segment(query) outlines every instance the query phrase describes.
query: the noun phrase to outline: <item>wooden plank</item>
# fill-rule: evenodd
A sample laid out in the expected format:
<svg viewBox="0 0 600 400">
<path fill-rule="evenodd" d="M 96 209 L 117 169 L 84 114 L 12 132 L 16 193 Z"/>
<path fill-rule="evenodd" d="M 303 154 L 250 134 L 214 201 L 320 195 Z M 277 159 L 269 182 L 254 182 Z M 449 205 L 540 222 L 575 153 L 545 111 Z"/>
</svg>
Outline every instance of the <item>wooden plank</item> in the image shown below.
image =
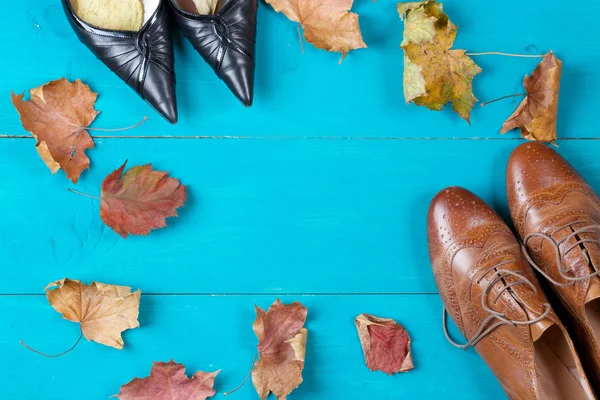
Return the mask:
<svg viewBox="0 0 600 400">
<path fill-rule="evenodd" d="M 131 165 L 153 162 L 157 169 L 169 171 L 190 188 L 190 200 L 178 219 L 169 220 L 170 226 L 147 237 L 120 238 L 99 220 L 98 201 L 70 193 L 65 189 L 73 186 L 60 172 L 53 178 L 34 150 L 33 139 L 0 140 L 0 230 L 0 259 L 3 265 L 0 293 L 39 293 L 48 282 L 65 277 L 121 283 L 135 286 L 152 293 L 436 293 L 427 252 L 425 218 L 430 198 L 445 186 L 460 185 L 474 190 L 507 218 L 504 173 L 506 158 L 519 141 L 385 140 L 181 140 L 103 139 L 90 154 L 94 163 L 76 189 L 97 196 L 104 177 L 128 158 Z M 574 163 L 596 188 L 600 188 L 599 141 L 561 141 L 560 151 Z"/>
<path fill-rule="evenodd" d="M 141 328 L 125 332 L 126 348 L 120 351 L 84 341 L 71 353 L 57 359 L 44 358 L 19 346 L 20 340 L 47 352 L 59 352 L 69 347 L 79 334 L 77 325 L 61 319 L 42 296 L 0 296 L 0 309 L 12 310 L 0 320 L 0 352 L 3 358 L 0 374 L 3 383 L 0 392 L 3 399 L 24 399 L 43 398 L 48 400 L 103 399 L 117 393 L 120 386 L 135 377 L 147 376 L 152 362 L 173 359 L 186 365 L 188 375 L 199 369 L 210 371 L 223 369 L 216 382 L 217 398 L 222 398 L 222 393 L 234 388 L 245 378 L 255 353 L 257 341 L 251 328 L 254 317 L 253 304 L 266 308 L 276 298 L 269 296 L 143 296 L 140 313 Z M 311 296 L 289 297 L 282 297 L 283 302 L 301 301 L 309 308 L 307 358 L 303 383 L 289 399 L 397 399 L 401 398 L 432 399 L 504 399 L 503 392 L 490 371 L 474 351 L 461 351 L 448 344 L 441 330 L 441 304 L 438 296 Z M 407 328 L 412 336 L 415 371 L 393 376 L 369 371 L 365 366 L 353 319 L 362 311 L 395 318 Z M 249 383 L 231 398 L 247 399 L 256 398 L 253 385 Z"/>
<path fill-rule="evenodd" d="M 356 1 L 353 9 L 359 13 L 362 30 L 369 49 L 352 52 L 341 65 L 336 64 L 340 55 L 325 53 L 306 43 L 303 55 L 298 40 L 296 25 L 264 3 L 260 3 L 257 49 L 256 100 L 253 109 L 244 109 L 234 98 L 184 39 L 177 35 L 176 45 L 180 123 L 173 127 L 162 120 L 78 42 L 68 25 L 58 0 L 23 0 L 6 3 L 4 10 L 10 17 L 1 28 L 5 56 L 0 69 L 0 135 L 26 135 L 10 103 L 9 90 L 20 92 L 60 77 L 81 78 L 101 94 L 97 108 L 103 111 L 95 127 L 127 127 L 147 115 L 151 119 L 144 127 L 123 134 L 130 135 L 158 135 L 279 137 L 497 137 L 502 122 L 514 109 L 519 99 L 496 104 L 483 109 L 475 107 L 471 127 L 448 109 L 438 114 L 416 106 L 405 106 L 402 93 L 403 54 L 399 48 L 403 27 L 395 10 L 396 0 Z M 451 18 L 460 28 L 456 46 L 473 51 L 502 51 L 516 53 L 539 53 L 553 49 L 565 62 L 560 108 L 559 135 L 563 137 L 593 137 L 598 135 L 595 113 L 596 95 L 600 90 L 600 72 L 591 60 L 600 58 L 600 47 L 596 46 L 596 39 L 600 34 L 600 8 L 594 0 L 581 0 L 576 7 L 565 7 L 561 1 L 530 0 L 515 13 L 513 3 L 472 0 L 447 0 L 444 4 Z M 521 79 L 535 67 L 537 61 L 489 56 L 476 58 L 485 72 L 475 79 L 475 93 L 482 101 L 522 91 Z"/>
</svg>

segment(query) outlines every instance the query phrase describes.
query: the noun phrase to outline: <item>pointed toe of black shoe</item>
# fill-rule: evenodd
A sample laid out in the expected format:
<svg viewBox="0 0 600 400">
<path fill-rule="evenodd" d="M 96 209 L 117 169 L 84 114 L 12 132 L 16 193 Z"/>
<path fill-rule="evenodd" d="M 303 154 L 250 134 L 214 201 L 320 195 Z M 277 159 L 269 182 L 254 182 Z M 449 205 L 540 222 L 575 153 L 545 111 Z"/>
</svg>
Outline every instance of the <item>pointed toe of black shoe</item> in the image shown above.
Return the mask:
<svg viewBox="0 0 600 400">
<path fill-rule="evenodd" d="M 172 124 L 177 124 L 178 120 L 178 113 L 176 103 L 171 100 L 167 100 L 169 101 L 164 101 L 156 106 L 156 110 L 168 121 Z"/>
<path fill-rule="evenodd" d="M 178 112 L 176 103 L 174 98 L 167 98 L 160 96 L 145 99 L 154 109 L 158 113 L 169 122 L 172 124 L 177 124 L 178 120 Z"/>
<path fill-rule="evenodd" d="M 255 64 L 256 20 L 258 5 L 258 0 L 220 0 L 224 5 L 216 11 L 215 15 L 201 15 L 190 12 L 189 7 L 182 7 L 182 4 L 190 3 L 190 0 L 169 0 L 173 8 L 176 21 L 185 37 L 189 40 L 197 51 L 213 69 L 219 78 L 223 80 L 232 92 L 245 106 L 249 107 L 253 104 Z"/>
<path fill-rule="evenodd" d="M 241 101 L 244 106 L 251 107 L 253 102 L 254 82 L 254 63 L 246 57 L 240 55 L 240 54 L 229 49 L 225 49 L 225 53 L 221 65 L 221 71 L 220 76 L 234 95 Z"/>
<path fill-rule="evenodd" d="M 178 123 L 178 115 L 175 88 L 175 83 L 174 76 L 159 65 L 151 64 L 148 69 L 142 93 L 141 93 L 146 102 L 156 111 L 168 121 L 173 124 Z"/>
<path fill-rule="evenodd" d="M 62 0 L 64 10 L 71 25 L 81 42 L 85 44 L 96 56 L 100 60 L 125 82 L 158 113 L 171 123 L 176 123 L 178 119 L 175 90 L 174 57 L 172 39 L 172 26 L 168 6 L 161 0 L 158 7 L 150 18 L 139 31 L 120 31 L 103 29 L 89 24 L 79 18 L 74 11 L 69 0 Z"/>
</svg>

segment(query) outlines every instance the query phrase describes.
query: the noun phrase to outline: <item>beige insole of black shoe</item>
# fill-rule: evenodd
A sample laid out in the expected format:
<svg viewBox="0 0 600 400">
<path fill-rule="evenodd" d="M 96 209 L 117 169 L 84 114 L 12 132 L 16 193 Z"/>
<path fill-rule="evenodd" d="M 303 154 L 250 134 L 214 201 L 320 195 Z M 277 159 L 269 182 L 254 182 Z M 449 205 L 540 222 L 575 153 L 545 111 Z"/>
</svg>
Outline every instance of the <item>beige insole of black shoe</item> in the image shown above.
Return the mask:
<svg viewBox="0 0 600 400">
<path fill-rule="evenodd" d="M 144 20 L 144 5 L 142 0 L 69 0 L 76 15 L 84 21 L 96 27 L 112 30 L 131 31 L 140 31 Z"/>
<path fill-rule="evenodd" d="M 213 15 L 226 4 L 228 0 L 174 0 L 177 6 L 183 10 L 189 13 L 203 15 Z"/>
<path fill-rule="evenodd" d="M 576 363 L 569 347 L 560 328 L 553 326 L 546 331 L 534 344 L 535 354 L 535 361 L 540 387 L 540 398 L 546 400 L 588 400 L 593 398 L 582 385 L 586 386 L 576 367 Z"/>
<path fill-rule="evenodd" d="M 160 0 L 69 0 L 76 15 L 86 22 L 94 26 L 110 30 L 133 31 L 139 31 L 142 27 L 155 13 L 160 3 Z"/>
</svg>

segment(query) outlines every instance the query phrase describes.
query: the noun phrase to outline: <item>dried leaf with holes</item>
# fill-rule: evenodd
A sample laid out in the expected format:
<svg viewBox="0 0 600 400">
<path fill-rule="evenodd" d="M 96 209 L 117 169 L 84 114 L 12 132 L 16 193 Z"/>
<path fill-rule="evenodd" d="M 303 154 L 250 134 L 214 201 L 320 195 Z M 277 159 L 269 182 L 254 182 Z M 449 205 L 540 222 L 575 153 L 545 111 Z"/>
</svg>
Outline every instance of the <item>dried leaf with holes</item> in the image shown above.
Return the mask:
<svg viewBox="0 0 600 400">
<path fill-rule="evenodd" d="M 138 316 L 141 291 L 132 292 L 130 287 L 111 285 L 95 282 L 90 285 L 82 284 L 79 280 L 65 279 L 50 283 L 46 289 L 46 295 L 50 305 L 66 319 L 73 322 L 80 323 L 81 330 L 86 339 L 121 350 L 124 344 L 121 334 L 125 330 L 139 327 Z"/>
<path fill-rule="evenodd" d="M 109 175 L 102 184 L 100 212 L 101 218 L 107 225 L 124 238 L 130 235 L 148 235 L 151 230 L 166 227 L 166 217 L 174 217 L 178 215 L 176 210 L 184 205 L 187 199 L 187 189 L 177 179 L 169 177 L 167 172 L 153 171 L 151 165 L 135 166 L 123 174 L 127 161 L 121 167 Z"/>
<path fill-rule="evenodd" d="M 340 61 L 344 59 L 349 51 L 367 47 L 363 40 L 358 19 L 358 14 L 350 12 L 354 0 L 266 0 L 277 12 L 281 12 L 291 20 L 301 25 L 304 30 L 304 35 L 307 41 L 318 48 L 334 52 L 342 52 L 342 57 Z"/>
<path fill-rule="evenodd" d="M 214 396 L 216 392 L 213 388 L 215 378 L 219 372 L 207 373 L 200 371 L 196 372 L 191 379 L 187 377 L 184 366 L 171 360 L 167 363 L 161 362 L 154 362 L 149 376 L 145 378 L 135 378 L 130 382 L 122 386 L 119 394 L 112 396 L 122 400 L 205 400 L 210 397 Z"/>
<path fill-rule="evenodd" d="M 401 372 L 406 372 L 414 368 L 412 360 L 410 347 L 411 341 L 408 332 L 400 325 L 392 319 L 375 317 L 369 314 L 361 314 L 355 320 L 366 363 L 369 369 L 373 371 L 381 371 L 390 374 Z"/>
<path fill-rule="evenodd" d="M 441 110 L 446 103 L 450 102 L 457 113 L 468 122 L 470 122 L 470 114 L 476 99 L 472 92 L 472 80 L 482 70 L 465 54 L 465 50 L 452 50 L 457 31 L 457 27 L 451 22 L 443 11 L 441 3 L 432 0 L 420 2 L 399 3 L 397 8 L 401 19 L 405 20 L 404 35 L 401 46 L 405 51 L 404 65 L 404 95 L 406 102 L 413 102 L 433 110 Z"/>
<path fill-rule="evenodd" d="M 11 93 L 13 106 L 18 110 L 23 127 L 37 139 L 36 148 L 40 156 L 54 175 L 61 167 L 65 172 L 67 177 L 76 184 L 82 172 L 90 166 L 90 161 L 84 151 L 94 147 L 94 142 L 86 129 L 94 120 L 99 113 L 94 107 L 98 95 L 92 92 L 88 86 L 78 80 L 72 83 L 63 78 L 30 90 L 30 100 L 23 101 L 24 95 Z"/>
<path fill-rule="evenodd" d="M 144 18 L 144 8 L 142 0 L 69 0 L 76 15 L 83 20 L 91 25 L 105 29 L 125 31 L 139 31 L 142 26 Z"/>
<path fill-rule="evenodd" d="M 556 127 L 562 63 L 553 53 L 549 52 L 537 66 L 531 75 L 525 77 L 523 82 L 527 95 L 516 110 L 503 124 L 501 134 L 516 128 L 520 128 L 523 139 L 553 143 L 557 136 Z"/>
<path fill-rule="evenodd" d="M 297 301 L 284 306 L 278 298 L 266 312 L 259 307 L 255 307 L 257 316 L 252 328 L 259 339 L 258 349 L 260 358 L 256 363 L 252 375 L 252 381 L 261 399 L 265 400 L 271 391 L 280 400 L 285 400 L 287 396 L 302 383 L 302 371 L 304 367 L 308 330 L 304 326 L 307 315 L 307 308 Z"/>
</svg>

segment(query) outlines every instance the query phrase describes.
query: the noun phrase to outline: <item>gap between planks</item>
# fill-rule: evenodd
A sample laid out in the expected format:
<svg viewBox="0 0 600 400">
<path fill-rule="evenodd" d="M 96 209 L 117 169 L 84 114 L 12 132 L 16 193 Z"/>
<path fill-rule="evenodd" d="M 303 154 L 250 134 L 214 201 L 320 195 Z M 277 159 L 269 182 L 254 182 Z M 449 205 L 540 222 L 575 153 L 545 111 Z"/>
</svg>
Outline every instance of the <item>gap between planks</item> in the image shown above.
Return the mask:
<svg viewBox="0 0 600 400">
<path fill-rule="evenodd" d="M 170 136 L 157 136 L 153 135 L 143 136 L 92 136 L 93 139 L 142 139 L 165 140 L 175 139 L 176 140 L 272 140 L 364 140 L 377 141 L 381 140 L 398 141 L 518 141 L 524 140 L 520 137 L 470 137 L 466 138 L 460 137 L 439 138 L 431 137 L 356 137 L 349 136 L 345 137 L 326 136 L 320 137 L 280 137 L 268 136 L 262 137 L 240 136 L 188 136 L 184 135 Z M 560 138 L 556 140 L 557 142 L 564 141 L 593 141 L 600 140 L 600 137 L 584 137 L 580 138 Z M 26 139 L 33 140 L 34 137 L 27 135 L 0 135 L 0 139 Z"/>
<path fill-rule="evenodd" d="M 355 296 L 437 296 L 438 292 L 391 292 L 377 293 L 373 292 L 347 293 L 291 293 L 274 292 L 236 293 L 159 293 L 150 293 L 142 293 L 143 296 L 180 296 L 203 297 L 227 297 L 274 296 L 280 296 L 315 297 L 319 296 L 328 297 Z M 45 296 L 45 293 L 28 293 L 24 294 L 14 293 L 5 293 L 0 295 L 0 297 L 37 296 Z"/>
</svg>

